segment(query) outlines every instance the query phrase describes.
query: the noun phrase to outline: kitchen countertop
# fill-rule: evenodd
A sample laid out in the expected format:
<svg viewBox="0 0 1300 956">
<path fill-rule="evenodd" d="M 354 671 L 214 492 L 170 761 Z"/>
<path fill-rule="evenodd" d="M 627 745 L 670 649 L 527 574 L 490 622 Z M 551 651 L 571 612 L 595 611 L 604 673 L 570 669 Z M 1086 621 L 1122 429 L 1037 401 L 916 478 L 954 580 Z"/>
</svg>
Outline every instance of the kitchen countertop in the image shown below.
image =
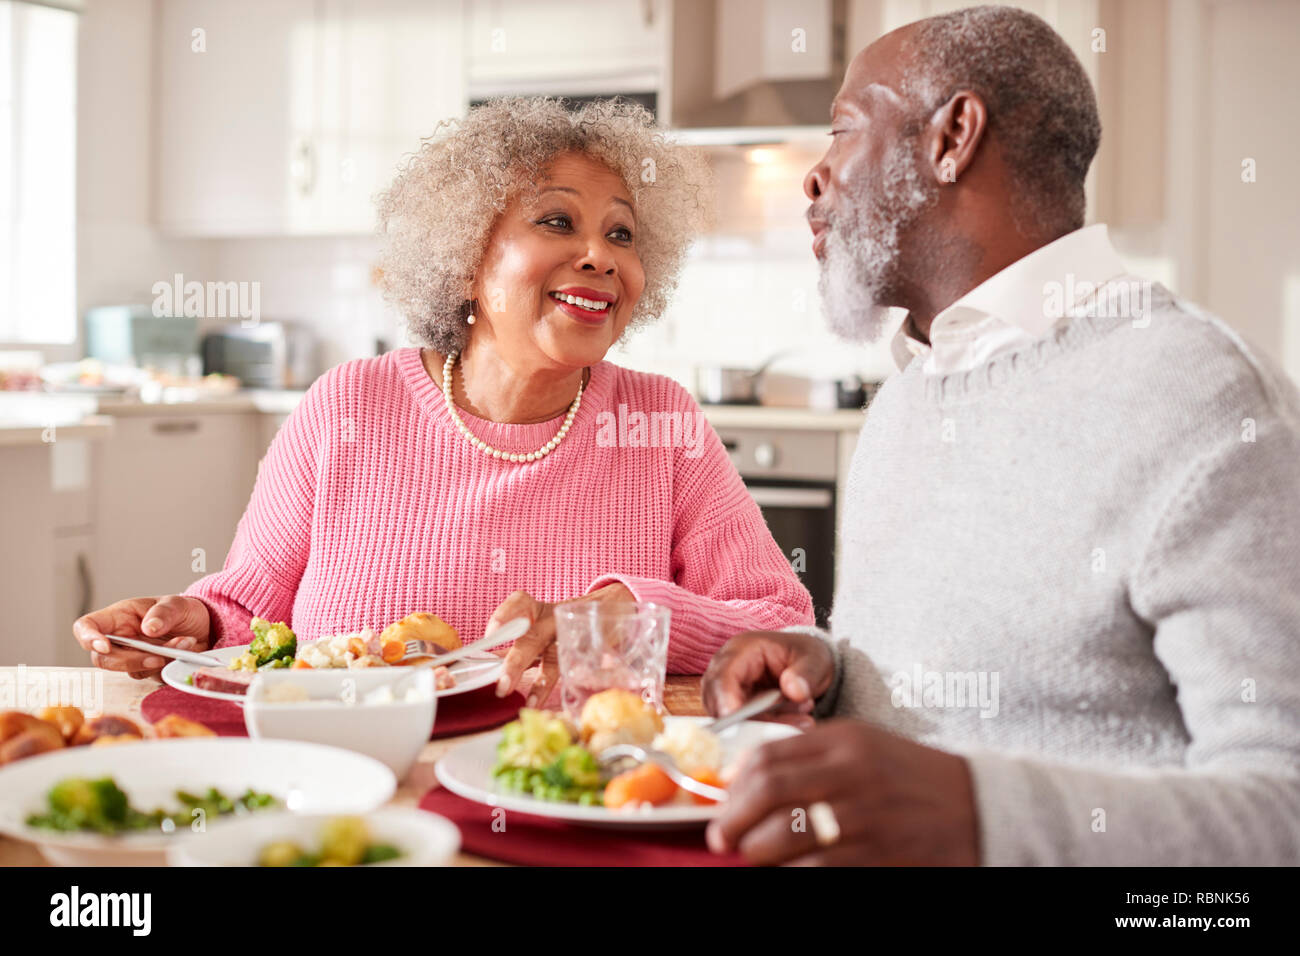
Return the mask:
<svg viewBox="0 0 1300 956">
<path fill-rule="evenodd" d="M 38 437 L 52 408 L 70 425 L 82 416 L 93 415 L 121 417 L 138 416 L 256 413 L 286 415 L 293 411 L 306 392 L 299 390 L 241 389 L 226 395 L 209 395 L 197 398 L 150 402 L 113 395 L 41 393 L 9 393 L 20 398 L 10 398 L 0 392 L 0 431 L 16 428 L 34 429 Z M 862 427 L 866 411 L 859 409 L 822 409 L 753 405 L 701 405 L 706 417 L 713 427 L 737 428 L 743 427 L 856 432 Z M 10 407 L 22 411 L 5 413 Z M 13 416 L 11 425 L 3 424 Z"/>
<path fill-rule="evenodd" d="M 701 405 L 706 417 L 714 428 L 756 427 L 761 428 L 859 432 L 865 419 L 865 410 L 859 409 L 824 410 L 805 408 L 751 405 Z"/>
<path fill-rule="evenodd" d="M 103 674 L 102 712 L 127 715 L 141 724 L 147 724 L 141 714 L 141 700 L 162 685 L 155 681 L 138 681 L 121 672 L 98 671 L 95 667 L 79 668 L 39 668 L 71 674 Z M 389 806 L 415 807 L 428 790 L 440 786 L 434 774 L 434 763 L 453 746 L 476 735 L 471 734 L 430 741 L 424 747 L 411 773 L 399 785 Z M 706 714 L 700 699 L 700 676 L 669 675 L 666 680 L 664 694 L 666 711 L 677 716 L 702 716 Z M 0 835 L 0 867 L 48 865 L 34 845 Z M 451 863 L 460 866 L 499 866 L 498 862 L 459 852 Z M 520 686 L 525 695 L 538 671 L 536 667 L 526 672 Z M 15 672 L 16 668 L 0 667 L 0 673 Z M 485 732 L 498 734 L 500 729 Z"/>
<path fill-rule="evenodd" d="M 49 429 L 53 426 L 55 439 L 84 439 L 97 440 L 107 438 L 114 431 L 112 418 L 100 415 L 91 415 L 66 422 L 54 421 L 43 424 L 37 424 L 29 420 L 14 420 L 0 419 L 0 447 L 9 447 L 53 444 L 49 439 Z"/>
</svg>

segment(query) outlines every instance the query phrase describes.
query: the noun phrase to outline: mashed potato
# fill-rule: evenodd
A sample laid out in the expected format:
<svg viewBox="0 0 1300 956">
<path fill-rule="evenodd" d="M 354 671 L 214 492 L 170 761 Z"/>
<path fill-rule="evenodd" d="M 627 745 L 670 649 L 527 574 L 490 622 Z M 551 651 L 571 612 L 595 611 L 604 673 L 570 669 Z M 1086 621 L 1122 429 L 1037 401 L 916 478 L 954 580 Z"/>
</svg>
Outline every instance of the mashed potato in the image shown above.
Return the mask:
<svg viewBox="0 0 1300 956">
<path fill-rule="evenodd" d="M 702 770 L 719 771 L 723 757 L 721 744 L 717 736 L 697 723 L 683 721 L 677 722 L 655 737 L 652 747 L 672 756 L 679 767 L 690 774 Z"/>
</svg>

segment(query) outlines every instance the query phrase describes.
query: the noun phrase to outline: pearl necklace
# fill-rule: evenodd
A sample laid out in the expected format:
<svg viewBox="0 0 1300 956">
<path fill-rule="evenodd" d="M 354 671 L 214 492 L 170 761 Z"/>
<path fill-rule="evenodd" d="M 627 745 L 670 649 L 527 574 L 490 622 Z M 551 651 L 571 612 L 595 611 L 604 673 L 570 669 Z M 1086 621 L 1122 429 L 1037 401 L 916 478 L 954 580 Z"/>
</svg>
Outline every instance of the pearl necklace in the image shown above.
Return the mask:
<svg viewBox="0 0 1300 956">
<path fill-rule="evenodd" d="M 555 436 L 537 451 L 522 454 L 505 452 L 492 447 L 473 434 L 458 413 L 453 399 L 452 374 L 459 352 L 450 352 L 444 363 L 442 388 L 447 407 L 457 427 L 470 444 L 488 456 L 513 462 L 529 462 L 539 460 L 553 451 L 566 436 L 580 407 L 584 386 L 580 383 L 577 393 L 567 412 L 564 422 Z"/>
</svg>

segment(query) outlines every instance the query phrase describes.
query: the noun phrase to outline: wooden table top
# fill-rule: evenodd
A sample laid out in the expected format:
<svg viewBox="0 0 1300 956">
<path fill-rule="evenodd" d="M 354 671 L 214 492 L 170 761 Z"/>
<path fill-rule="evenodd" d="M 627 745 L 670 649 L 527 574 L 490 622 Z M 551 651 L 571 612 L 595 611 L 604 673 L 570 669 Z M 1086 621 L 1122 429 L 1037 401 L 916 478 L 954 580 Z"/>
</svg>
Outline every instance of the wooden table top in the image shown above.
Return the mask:
<svg viewBox="0 0 1300 956">
<path fill-rule="evenodd" d="M 431 741 L 426 744 L 409 776 L 400 783 L 390 806 L 416 806 L 425 793 L 439 786 L 434 774 L 434 764 L 450 747 L 477 734 L 470 734 Z M 141 701 L 162 684 L 154 681 L 137 681 L 122 673 L 103 672 L 102 712 L 128 715 L 141 724 L 146 723 L 141 714 Z M 669 675 L 665 687 L 665 708 L 671 714 L 679 716 L 705 716 L 699 692 L 701 677 Z M 47 864 L 35 846 L 0 835 L 0 866 L 43 866 Z M 494 866 L 502 864 L 484 858 L 461 853 L 454 860 L 452 865 L 471 866 Z M 41 668 L 26 668 L 27 671 L 56 672 L 69 675 L 98 673 L 95 668 Z M 536 673 L 535 669 L 525 673 L 520 689 L 526 693 Z M 18 668 L 0 667 L 0 674 L 17 674 Z M 494 735 L 498 730 L 486 731 Z"/>
</svg>

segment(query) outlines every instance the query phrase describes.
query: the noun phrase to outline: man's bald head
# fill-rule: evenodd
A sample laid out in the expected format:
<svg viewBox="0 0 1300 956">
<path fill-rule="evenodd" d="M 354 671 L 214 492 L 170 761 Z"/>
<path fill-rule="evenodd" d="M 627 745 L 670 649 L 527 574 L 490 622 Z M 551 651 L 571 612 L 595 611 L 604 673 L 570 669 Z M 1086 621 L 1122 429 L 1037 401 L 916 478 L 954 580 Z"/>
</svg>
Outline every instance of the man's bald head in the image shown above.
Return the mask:
<svg viewBox="0 0 1300 956">
<path fill-rule="evenodd" d="M 1034 217 L 1032 226 L 1054 236 L 1082 227 L 1085 216 L 1084 180 L 1099 145 L 1101 128 L 1094 90 L 1081 63 L 1060 35 L 1038 16 L 1012 7 L 980 6 L 928 18 L 896 31 L 903 48 L 898 60 L 902 92 L 913 106 L 917 133 L 933 112 L 962 89 L 979 95 L 988 112 L 988 129 L 1021 193 L 1016 206 Z"/>
</svg>

